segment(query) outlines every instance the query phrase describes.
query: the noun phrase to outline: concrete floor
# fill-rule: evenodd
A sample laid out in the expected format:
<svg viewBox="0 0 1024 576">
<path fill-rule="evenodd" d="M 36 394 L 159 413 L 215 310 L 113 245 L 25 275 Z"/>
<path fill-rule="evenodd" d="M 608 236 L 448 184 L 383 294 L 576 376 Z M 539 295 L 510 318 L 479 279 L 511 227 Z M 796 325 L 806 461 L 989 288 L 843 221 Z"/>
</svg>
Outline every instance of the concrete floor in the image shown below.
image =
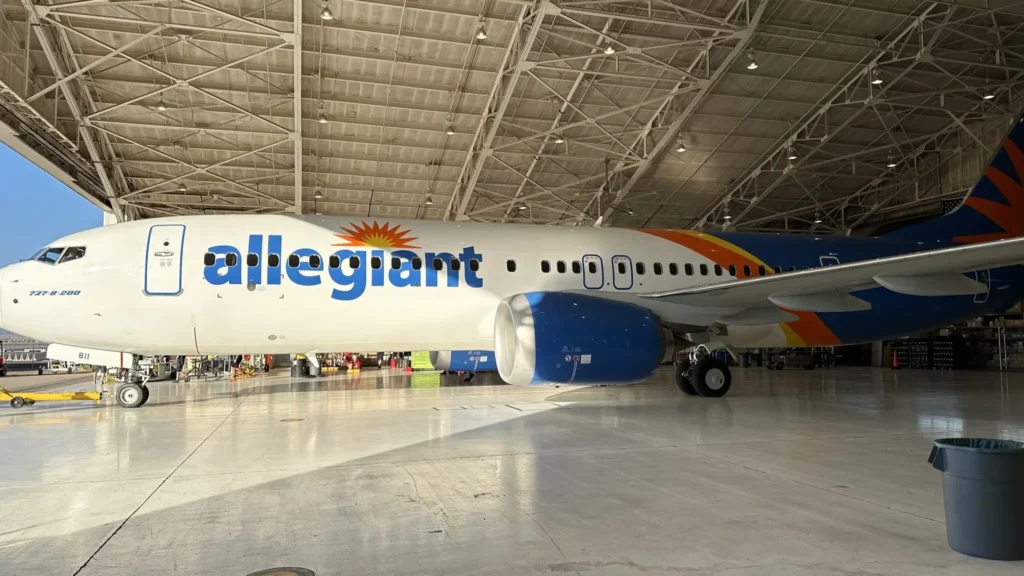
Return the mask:
<svg viewBox="0 0 1024 576">
<path fill-rule="evenodd" d="M 279 566 L 305 567 L 319 574 L 445 575 L 526 574 L 629 575 L 1021 575 L 1024 565 L 970 559 L 947 549 L 939 476 L 926 462 L 933 438 L 967 435 L 1024 439 L 1024 374 L 909 372 L 843 368 L 812 372 L 737 371 L 731 396 L 716 400 L 680 396 L 665 370 L 644 384 L 617 388 L 515 388 L 504 386 L 438 386 L 438 379 L 366 371 L 361 377 L 306 381 L 283 379 L 155 385 L 150 404 L 137 411 L 83 403 L 0 410 L 0 574 L 244 574 Z M 454 375 L 441 384 L 462 384 Z"/>
</svg>

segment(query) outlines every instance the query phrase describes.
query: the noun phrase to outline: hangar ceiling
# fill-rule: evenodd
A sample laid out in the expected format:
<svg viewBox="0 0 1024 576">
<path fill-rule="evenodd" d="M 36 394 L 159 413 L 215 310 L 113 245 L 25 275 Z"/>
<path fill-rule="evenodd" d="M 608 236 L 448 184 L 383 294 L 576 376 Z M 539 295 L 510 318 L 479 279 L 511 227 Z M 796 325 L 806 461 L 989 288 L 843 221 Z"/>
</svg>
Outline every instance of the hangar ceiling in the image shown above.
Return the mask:
<svg viewBox="0 0 1024 576">
<path fill-rule="evenodd" d="M 1024 70 L 1024 7 L 1020 1 L 788 0 L 225 0 L 75 0 L 63 2 L 0 0 L 0 140 L 36 155 L 81 193 L 125 219 L 199 213 L 302 213 L 568 225 L 849 232 L 941 210 L 970 187 L 1004 131 L 1020 112 Z"/>
</svg>

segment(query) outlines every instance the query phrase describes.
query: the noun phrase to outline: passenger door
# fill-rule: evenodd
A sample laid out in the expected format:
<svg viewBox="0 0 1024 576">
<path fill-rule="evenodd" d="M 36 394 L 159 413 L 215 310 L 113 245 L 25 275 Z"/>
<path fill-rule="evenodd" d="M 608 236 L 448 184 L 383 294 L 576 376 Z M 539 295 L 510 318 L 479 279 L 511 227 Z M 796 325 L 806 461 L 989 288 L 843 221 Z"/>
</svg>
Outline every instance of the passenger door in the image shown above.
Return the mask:
<svg viewBox="0 0 1024 576">
<path fill-rule="evenodd" d="M 632 266 L 631 260 L 628 256 L 622 255 L 612 256 L 611 262 L 612 264 L 613 286 L 619 290 L 627 290 L 631 289 L 633 285 Z"/>
<path fill-rule="evenodd" d="M 182 258 L 185 230 L 185 225 L 176 224 L 172 225 L 155 225 L 150 228 L 146 249 L 144 288 L 144 293 L 148 296 L 176 296 L 182 294 Z"/>
<path fill-rule="evenodd" d="M 583 266 L 583 280 L 585 288 L 594 290 L 602 288 L 604 284 L 603 267 L 603 261 L 599 255 L 584 255 L 582 260 Z"/>
<path fill-rule="evenodd" d="M 840 263 L 839 259 L 834 256 L 820 256 L 819 261 L 822 267 L 839 265 Z"/>
</svg>

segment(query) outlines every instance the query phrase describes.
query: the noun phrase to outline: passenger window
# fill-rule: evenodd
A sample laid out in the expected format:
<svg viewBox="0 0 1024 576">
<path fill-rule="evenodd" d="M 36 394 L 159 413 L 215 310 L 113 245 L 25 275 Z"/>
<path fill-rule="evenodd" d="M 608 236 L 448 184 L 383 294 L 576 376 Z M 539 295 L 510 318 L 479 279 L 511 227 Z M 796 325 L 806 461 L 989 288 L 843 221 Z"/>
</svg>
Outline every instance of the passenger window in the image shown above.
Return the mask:
<svg viewBox="0 0 1024 576">
<path fill-rule="evenodd" d="M 422 261 L 419 257 L 415 257 L 412 261 L 412 266 L 414 270 L 420 270 L 422 267 Z"/>
<path fill-rule="evenodd" d="M 663 271 L 662 264 L 660 263 L 654 263 L 653 266 L 654 274 L 657 275 L 661 275 Z"/>
<path fill-rule="evenodd" d="M 670 275 L 674 276 L 678 275 L 678 268 L 677 264 L 673 263 L 669 263 L 669 269 Z"/>
<path fill-rule="evenodd" d="M 296 268 L 299 266 L 300 260 L 299 256 L 295 254 L 291 254 L 288 258 L 287 263 L 289 268 Z"/>
<path fill-rule="evenodd" d="M 743 265 L 743 270 L 745 277 L 750 277 L 751 275 L 751 269 L 749 265 Z"/>
<path fill-rule="evenodd" d="M 349 259 L 349 264 L 350 268 L 354 269 L 358 269 L 360 266 L 360 260 L 358 256 L 351 256 Z"/>
<path fill-rule="evenodd" d="M 515 272 L 516 270 L 516 264 L 515 260 L 508 259 L 506 263 L 508 273 L 509 272 Z"/>
<path fill-rule="evenodd" d="M 225 256 L 225 263 L 228 267 L 232 267 L 238 264 L 238 255 L 234 253 L 230 253 Z"/>
<path fill-rule="evenodd" d="M 439 271 L 443 270 L 443 264 L 444 264 L 443 260 L 439 258 L 435 258 L 432 263 L 434 270 Z"/>
<path fill-rule="evenodd" d="M 714 272 L 716 276 L 722 276 L 723 272 L 722 268 L 719 264 L 715 264 L 714 267 Z"/>
<path fill-rule="evenodd" d="M 381 269 L 382 267 L 382 259 L 379 257 L 375 256 L 371 258 L 371 267 L 374 269 Z"/>
<path fill-rule="evenodd" d="M 392 257 L 391 260 L 391 268 L 395 270 L 397 270 L 401 268 L 401 259 L 397 257 Z"/>
<path fill-rule="evenodd" d="M 550 265 L 549 261 L 545 260 L 544 260 L 542 261 L 541 262 L 541 269 L 543 273 L 549 273 L 550 271 Z"/>
<path fill-rule="evenodd" d="M 451 270 L 455 271 L 459 271 L 461 267 L 461 261 L 460 261 L 456 259 L 452 259 L 450 262 L 450 266 Z"/>
<path fill-rule="evenodd" d="M 335 255 L 331 255 L 328 261 L 328 265 L 330 269 L 339 269 L 341 265 L 341 261 L 339 256 Z"/>
<path fill-rule="evenodd" d="M 706 264 L 700 264 L 699 269 L 700 267 L 700 273 L 703 277 L 708 275 L 708 268 Z"/>
<path fill-rule="evenodd" d="M 693 265 L 688 263 L 684 265 L 685 275 L 690 276 L 692 276 L 694 272 Z"/>
<path fill-rule="evenodd" d="M 592 262 L 588 262 L 588 272 L 592 274 L 596 274 L 597 272 L 597 267 L 595 262 L 591 261 Z"/>
<path fill-rule="evenodd" d="M 796 271 L 796 267 L 794 266 L 789 266 L 788 269 L 789 272 L 794 272 Z"/>
<path fill-rule="evenodd" d="M 729 275 L 735 277 L 736 275 L 736 266 L 732 264 L 731 263 L 728 267 Z"/>
<path fill-rule="evenodd" d="M 57 263 L 64 249 L 61 247 L 55 247 L 51 248 L 48 248 L 40 254 L 37 258 L 38 261 L 49 264 L 53 264 Z"/>
<path fill-rule="evenodd" d="M 765 266 L 759 264 L 758 269 L 758 274 L 759 276 L 763 276 L 767 273 L 766 272 Z"/>
<path fill-rule="evenodd" d="M 573 261 L 572 264 L 572 270 L 574 274 L 580 274 L 582 270 L 580 261 Z"/>
<path fill-rule="evenodd" d="M 782 272 L 782 267 L 780 266 L 775 266 L 774 268 L 774 272 L 777 274 L 781 274 Z"/>
<path fill-rule="evenodd" d="M 617 263 L 618 273 L 621 274 L 626 274 L 626 266 L 624 262 L 621 261 Z"/>
<path fill-rule="evenodd" d="M 475 259 L 470 259 L 469 264 L 470 270 L 475 272 L 479 270 L 479 261 Z"/>
<path fill-rule="evenodd" d="M 208 252 L 204 254 L 204 265 L 209 267 L 214 265 L 216 260 L 216 256 L 212 252 Z"/>
<path fill-rule="evenodd" d="M 276 268 L 280 266 L 280 256 L 277 254 L 269 254 L 267 258 L 267 262 L 268 266 L 272 268 Z"/>
<path fill-rule="evenodd" d="M 322 264 L 320 255 L 310 255 L 308 261 L 311 268 L 316 269 L 320 269 Z"/>
<path fill-rule="evenodd" d="M 246 262 L 248 267 L 255 267 L 259 265 L 259 258 L 258 254 L 253 253 L 249 253 L 246 258 Z"/>
<path fill-rule="evenodd" d="M 79 259 L 85 256 L 86 251 L 86 247 L 69 247 L 64 253 L 59 262 L 62 263 Z"/>
<path fill-rule="evenodd" d="M 566 264 L 564 261 L 558 261 L 556 265 L 556 270 L 557 268 L 558 273 L 562 274 L 566 273 L 567 269 Z"/>
<path fill-rule="evenodd" d="M 641 275 L 645 274 L 645 264 L 641 262 L 637 262 L 636 265 L 636 274 Z"/>
</svg>

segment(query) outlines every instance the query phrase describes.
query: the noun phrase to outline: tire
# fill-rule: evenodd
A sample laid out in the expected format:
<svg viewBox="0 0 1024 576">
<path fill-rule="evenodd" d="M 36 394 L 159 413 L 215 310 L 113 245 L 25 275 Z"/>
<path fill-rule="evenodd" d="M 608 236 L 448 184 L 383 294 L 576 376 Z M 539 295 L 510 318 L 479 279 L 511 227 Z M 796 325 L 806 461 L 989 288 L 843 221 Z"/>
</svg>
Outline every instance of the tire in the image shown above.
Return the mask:
<svg viewBox="0 0 1024 576">
<path fill-rule="evenodd" d="M 714 358 L 706 358 L 697 363 L 691 374 L 691 384 L 702 397 L 723 397 L 731 387 L 731 373 L 727 365 L 723 362 Z"/>
<path fill-rule="evenodd" d="M 689 377 L 689 370 L 690 366 L 688 360 L 687 362 L 677 363 L 673 364 L 676 385 L 683 393 L 689 396 L 697 396 L 698 393 L 691 383 Z"/>
<path fill-rule="evenodd" d="M 150 391 L 148 387 L 149 386 L 143 386 L 142 389 L 143 395 L 143 399 L 139 406 L 145 405 L 150 397 Z"/>
<path fill-rule="evenodd" d="M 23 398 L 19 396 L 16 396 L 11 399 L 10 404 L 12 408 L 18 409 L 25 405 L 25 402 Z"/>
<path fill-rule="evenodd" d="M 115 396 L 117 404 L 125 408 L 135 408 L 141 406 L 144 401 L 144 396 L 143 387 L 136 384 L 125 384 L 116 389 Z"/>
<path fill-rule="evenodd" d="M 1 369 L 0 367 L 0 377 L 6 377 L 7 373 L 7 371 L 6 367 L 2 367 Z"/>
</svg>

